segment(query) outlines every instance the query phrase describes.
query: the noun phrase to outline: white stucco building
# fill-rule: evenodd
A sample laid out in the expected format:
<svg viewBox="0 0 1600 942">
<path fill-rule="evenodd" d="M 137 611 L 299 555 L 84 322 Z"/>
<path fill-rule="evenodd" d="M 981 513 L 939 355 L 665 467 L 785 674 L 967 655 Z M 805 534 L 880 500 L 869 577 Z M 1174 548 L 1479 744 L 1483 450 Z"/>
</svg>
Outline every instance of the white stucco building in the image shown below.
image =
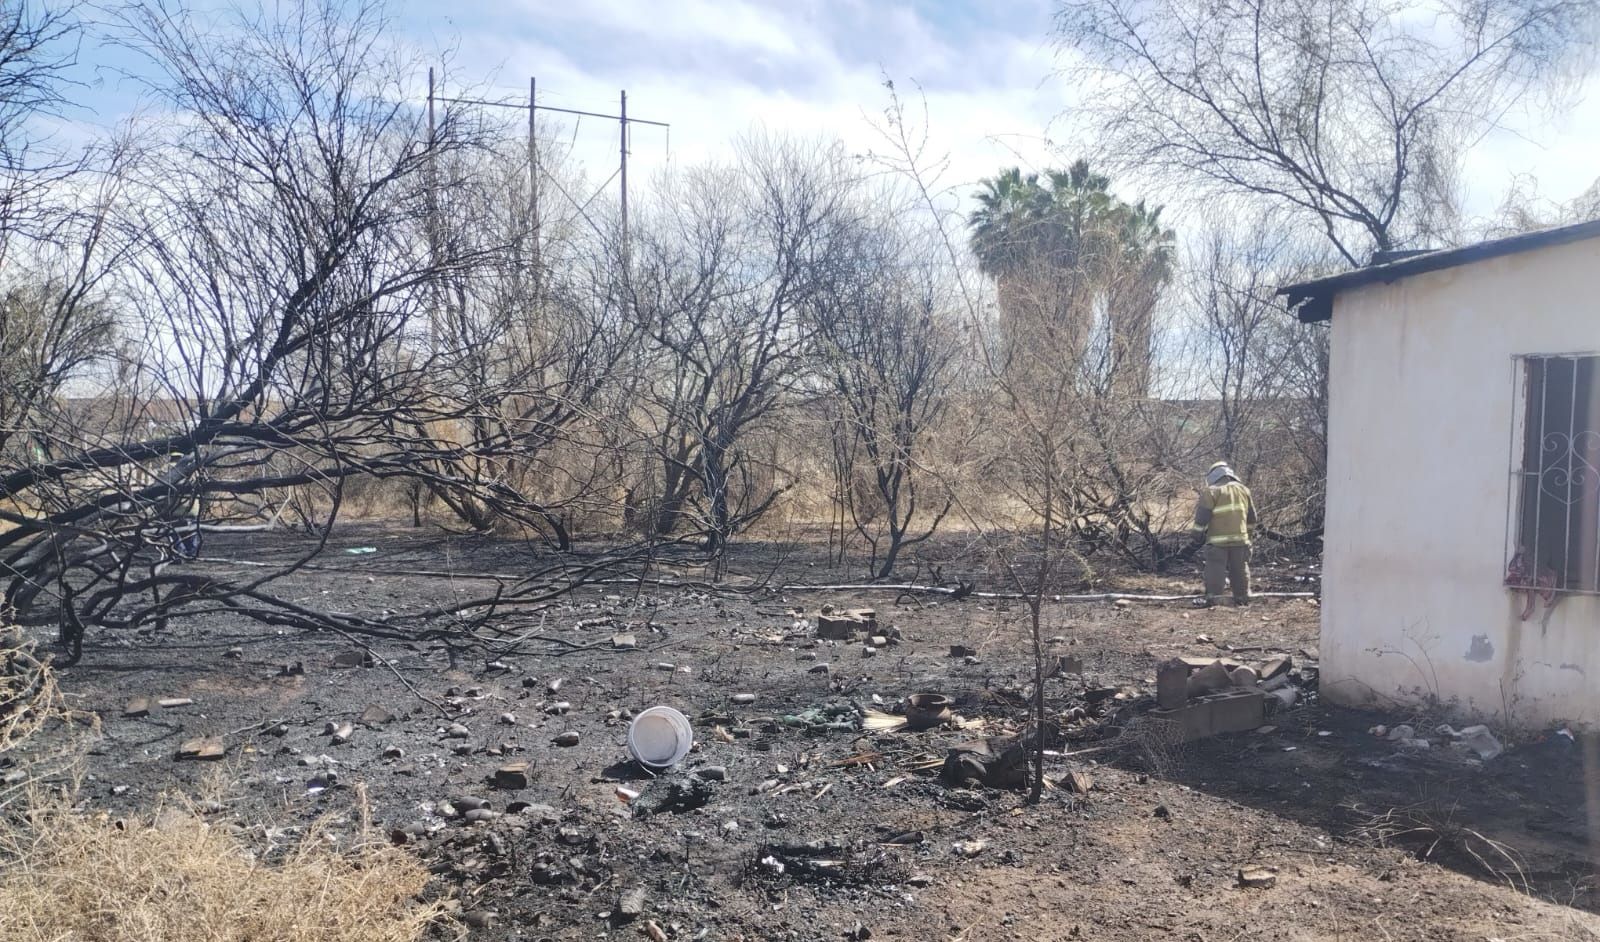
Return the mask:
<svg viewBox="0 0 1600 942">
<path fill-rule="evenodd" d="M 1328 482 L 1321 640 L 1321 695 L 1345 705 L 1395 705 L 1437 697 L 1446 707 L 1511 726 L 1537 727 L 1560 721 L 1600 727 L 1600 227 L 1599 221 L 1402 259 L 1283 289 L 1303 321 L 1331 320 Z"/>
</svg>

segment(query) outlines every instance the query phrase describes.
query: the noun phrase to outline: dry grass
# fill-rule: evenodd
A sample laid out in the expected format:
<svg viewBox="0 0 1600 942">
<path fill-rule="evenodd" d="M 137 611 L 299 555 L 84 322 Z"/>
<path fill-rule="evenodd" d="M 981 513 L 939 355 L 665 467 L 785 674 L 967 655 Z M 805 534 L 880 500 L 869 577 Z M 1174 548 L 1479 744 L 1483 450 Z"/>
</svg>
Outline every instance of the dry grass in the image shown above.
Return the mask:
<svg viewBox="0 0 1600 942">
<path fill-rule="evenodd" d="M 0 821 L 0 938 L 12 942 L 339 942 L 414 942 L 443 918 L 442 905 L 416 902 L 428 876 L 416 859 L 380 841 L 365 839 L 348 851 L 335 848 L 327 825 L 313 828 L 267 863 L 230 829 L 210 824 L 190 809 L 169 806 L 136 820 L 113 820 L 109 816 L 80 814 L 63 802 L 46 800 L 36 805 L 25 821 Z"/>
<path fill-rule="evenodd" d="M 60 711 L 61 703 L 58 689 L 47 662 L 36 655 L 33 645 L 21 639 L 14 629 L 0 627 L 0 754 L 3 754 L 35 732 Z"/>
<path fill-rule="evenodd" d="M 1504 884 L 1514 891 L 1526 894 L 1531 892 L 1522 856 L 1514 847 L 1457 822 L 1457 808 L 1453 803 L 1429 802 L 1368 815 L 1356 825 L 1354 835 L 1381 846 L 1400 846 L 1414 851 L 1418 859 L 1445 863 L 1451 858 L 1464 863 L 1471 862 L 1485 874 Z M 1350 807 L 1358 814 L 1363 814 L 1358 803 Z"/>
</svg>

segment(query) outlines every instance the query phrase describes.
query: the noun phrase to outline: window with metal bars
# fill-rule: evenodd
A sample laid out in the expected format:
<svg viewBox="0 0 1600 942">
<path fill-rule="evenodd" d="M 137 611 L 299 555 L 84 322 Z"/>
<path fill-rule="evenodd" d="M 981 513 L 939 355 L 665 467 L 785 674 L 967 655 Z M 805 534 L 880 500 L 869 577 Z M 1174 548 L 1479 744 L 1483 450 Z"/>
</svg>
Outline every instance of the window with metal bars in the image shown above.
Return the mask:
<svg viewBox="0 0 1600 942">
<path fill-rule="evenodd" d="M 1516 470 L 1517 542 L 1510 568 L 1511 582 L 1557 591 L 1600 593 L 1600 356 L 1559 355 L 1522 357 L 1526 405 L 1524 416 L 1520 468 Z"/>
</svg>

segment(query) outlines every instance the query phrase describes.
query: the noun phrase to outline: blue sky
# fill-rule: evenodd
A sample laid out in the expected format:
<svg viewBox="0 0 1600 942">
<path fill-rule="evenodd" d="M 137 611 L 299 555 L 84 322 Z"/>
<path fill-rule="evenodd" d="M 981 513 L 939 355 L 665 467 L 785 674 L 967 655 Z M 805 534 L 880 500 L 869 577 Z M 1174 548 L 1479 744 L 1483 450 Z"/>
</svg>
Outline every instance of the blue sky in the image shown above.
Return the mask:
<svg viewBox="0 0 1600 942">
<path fill-rule="evenodd" d="M 733 138 L 754 127 L 843 138 L 857 152 L 883 147 L 872 124 L 888 100 L 880 82 L 886 74 L 904 91 L 920 83 L 928 105 L 929 155 L 949 155 L 946 185 L 966 184 L 1014 162 L 1030 167 L 1066 163 L 1079 154 L 1071 126 L 1072 89 L 1054 75 L 1058 56 L 1049 41 L 1052 0 L 899 2 L 872 0 L 511 0 L 499 3 L 398 0 L 393 5 L 397 40 L 444 64 L 446 88 L 525 96 L 529 75 L 538 76 L 542 104 L 604 112 L 615 111 L 618 90 L 628 89 L 631 114 L 672 123 L 670 135 L 640 126 L 634 134 L 634 174 L 641 181 L 670 160 L 685 164 L 727 155 Z M 1533 175 L 1543 197 L 1562 201 L 1578 195 L 1600 175 L 1600 81 L 1592 81 L 1577 106 L 1554 121 L 1545 115 L 1521 115 L 1472 151 L 1466 165 L 1469 216 L 1491 212 L 1517 175 Z M 586 119 L 559 129 L 596 180 L 615 167 L 616 125 Z M 126 110 L 133 98 L 110 77 L 86 92 L 89 108 L 103 118 Z M 87 63 L 106 64 L 108 52 L 85 49 Z"/>
<path fill-rule="evenodd" d="M 489 83 L 510 94 L 525 93 L 528 75 L 538 76 L 542 104 L 614 112 L 619 89 L 628 89 L 632 114 L 670 122 L 672 159 L 686 163 L 726 154 L 731 138 L 755 126 L 840 137 L 862 151 L 878 143 L 870 121 L 889 102 L 881 83 L 885 73 L 906 90 L 913 79 L 927 93 L 937 152 L 957 157 L 953 179 L 975 179 L 1005 162 L 1049 160 L 1046 131 L 1062 104 L 1061 93 L 1046 83 L 1054 62 L 1047 38 L 1051 7 L 1047 0 L 1006 0 L 990 4 L 903 4 L 857 0 L 770 3 L 745 0 L 591 0 L 582 2 L 518 1 L 441 15 L 435 5 L 414 2 L 401 7 L 401 21 L 416 40 L 438 51 L 454 47 L 451 83 Z M 587 121 L 578 131 L 578 153 L 594 167 L 613 161 L 615 130 Z M 643 167 L 656 167 L 666 158 L 667 135 L 640 128 L 635 136 L 635 156 Z"/>
<path fill-rule="evenodd" d="M 870 122 L 887 102 L 880 78 L 890 75 L 904 91 L 912 79 L 926 92 L 932 153 L 950 155 L 947 184 L 968 183 L 1013 162 L 1036 167 L 1074 158 L 1070 87 L 1054 74 L 1059 60 L 1050 43 L 1052 0 L 890 2 L 886 0 L 515 0 L 497 4 L 462 4 L 444 13 L 438 4 L 411 1 L 397 7 L 404 30 L 429 49 L 456 48 L 453 77 L 525 91 L 528 74 L 538 75 L 543 103 L 612 112 L 619 88 L 628 88 L 631 113 L 671 122 L 672 158 L 688 162 L 723 155 L 733 137 L 755 125 L 842 137 L 857 150 L 881 146 Z M 1465 166 L 1468 217 L 1491 213 L 1519 174 L 1537 178 L 1540 196 L 1565 201 L 1583 192 L 1600 174 L 1600 81 L 1591 81 L 1575 108 L 1556 119 L 1540 114 L 1514 115 L 1509 129 L 1493 134 L 1470 153 Z M 615 130 L 590 122 L 579 129 L 577 153 L 593 168 L 609 173 L 614 160 Z M 666 156 L 667 136 L 640 130 L 635 137 L 635 159 L 645 167 L 658 166 Z"/>
</svg>

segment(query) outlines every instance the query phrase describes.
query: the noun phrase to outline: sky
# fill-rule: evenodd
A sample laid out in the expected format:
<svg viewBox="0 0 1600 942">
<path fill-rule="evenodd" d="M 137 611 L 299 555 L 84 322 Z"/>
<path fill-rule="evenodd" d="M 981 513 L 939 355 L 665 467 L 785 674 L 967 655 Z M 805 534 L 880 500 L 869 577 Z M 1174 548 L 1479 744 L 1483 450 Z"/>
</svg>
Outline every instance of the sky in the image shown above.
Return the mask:
<svg viewBox="0 0 1600 942">
<path fill-rule="evenodd" d="M 391 0 L 396 40 L 440 65 L 444 93 L 526 100 L 529 76 L 538 78 L 540 104 L 615 114 L 619 90 L 627 90 L 630 116 L 671 123 L 670 130 L 639 125 L 633 129 L 630 174 L 637 187 L 670 162 L 681 165 L 726 158 L 736 137 L 757 128 L 841 138 L 854 154 L 883 153 L 884 78 L 893 79 L 920 126 L 926 101 L 926 163 L 946 161 L 941 183 L 962 193 L 1005 166 L 1064 166 L 1084 151 L 1072 128 L 1073 87 L 1058 74 L 1059 54 L 1050 41 L 1053 0 L 526 0 L 435 2 Z M 1600 77 L 1597 73 L 1570 110 L 1559 116 L 1520 114 L 1472 150 L 1465 161 L 1466 217 L 1490 215 L 1517 178 L 1534 178 L 1539 196 L 1560 203 L 1583 193 L 1600 173 Z M 616 168 L 616 123 L 568 118 L 553 128 L 598 185 Z M 103 121 L 130 106 L 129 92 L 102 67 L 87 104 Z"/>
<path fill-rule="evenodd" d="M 726 155 L 735 136 L 756 127 L 842 137 L 855 153 L 880 151 L 885 76 L 920 109 L 916 88 L 925 96 L 929 137 L 925 157 L 948 157 L 944 183 L 962 188 L 1013 163 L 1032 169 L 1069 163 L 1082 149 L 1074 146 L 1069 80 L 1057 75 L 1060 59 L 1050 40 L 1053 0 L 788 0 L 521 0 L 453 8 L 410 0 L 398 8 L 400 27 L 424 49 L 453 52 L 447 82 L 491 86 L 501 94 L 526 96 L 527 76 L 538 77 L 541 104 L 615 113 L 618 90 L 628 90 L 630 114 L 672 123 L 670 132 L 640 127 L 633 134 L 633 168 L 656 168 L 665 161 L 694 162 Z M 1464 167 L 1467 218 L 1491 214 L 1517 177 L 1533 177 L 1541 198 L 1570 201 L 1600 176 L 1600 82 L 1598 74 L 1570 111 L 1553 120 L 1548 115 L 1518 114 L 1469 153 Z M 584 163 L 602 179 L 616 165 L 616 126 L 587 119 L 565 131 Z"/>
<path fill-rule="evenodd" d="M 514 1 L 485 10 L 440 15 L 437 4 L 412 3 L 400 8 L 402 27 L 454 60 L 445 75 L 450 84 L 489 84 L 500 94 L 526 96 L 528 76 L 538 77 L 540 104 L 615 114 L 620 90 L 628 90 L 630 115 L 671 123 L 670 132 L 641 126 L 634 130 L 632 158 L 644 174 L 670 160 L 681 164 L 725 157 L 737 135 L 758 128 L 842 138 L 855 154 L 881 153 L 886 147 L 877 130 L 890 97 L 882 82 L 891 78 L 917 112 L 927 96 L 930 159 L 950 157 L 949 184 L 974 181 L 1009 163 L 1044 165 L 1052 160 L 1048 135 L 1062 104 L 1061 90 L 1048 81 L 1055 64 L 1049 41 L 1050 4 L 1033 0 L 913 4 L 863 0 L 797 0 L 785 4 L 742 0 L 588 0 L 584 2 Z M 563 129 L 588 168 L 609 170 L 616 164 L 617 125 L 586 119 Z"/>
</svg>

